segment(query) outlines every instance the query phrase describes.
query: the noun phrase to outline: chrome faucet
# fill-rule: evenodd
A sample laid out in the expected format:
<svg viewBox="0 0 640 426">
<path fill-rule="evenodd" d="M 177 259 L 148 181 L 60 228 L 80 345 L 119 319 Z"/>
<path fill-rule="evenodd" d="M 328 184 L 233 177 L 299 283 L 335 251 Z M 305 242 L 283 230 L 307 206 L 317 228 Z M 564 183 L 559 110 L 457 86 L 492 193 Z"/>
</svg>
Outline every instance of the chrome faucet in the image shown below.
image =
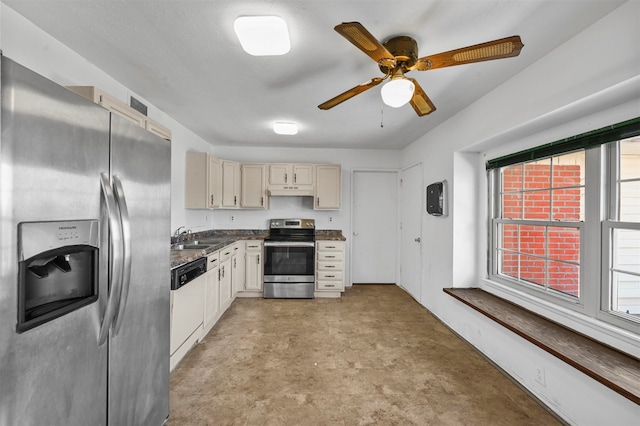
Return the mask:
<svg viewBox="0 0 640 426">
<path fill-rule="evenodd" d="M 181 232 L 180 230 L 186 227 L 184 226 L 179 226 L 181 227 L 177 228 L 174 234 L 175 238 L 176 237 L 187 234 L 191 234 L 192 231 L 189 229 L 185 229 L 185 230 Z"/>
</svg>

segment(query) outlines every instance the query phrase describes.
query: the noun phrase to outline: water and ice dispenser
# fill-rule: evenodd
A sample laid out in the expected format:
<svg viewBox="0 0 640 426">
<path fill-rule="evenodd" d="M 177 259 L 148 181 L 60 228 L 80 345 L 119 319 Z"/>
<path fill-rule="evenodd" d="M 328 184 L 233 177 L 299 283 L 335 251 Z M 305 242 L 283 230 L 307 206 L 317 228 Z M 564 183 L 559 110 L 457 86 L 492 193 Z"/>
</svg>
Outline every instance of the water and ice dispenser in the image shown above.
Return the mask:
<svg viewBox="0 0 640 426">
<path fill-rule="evenodd" d="M 98 294 L 99 227 L 97 220 L 25 222 L 18 224 L 18 256 L 19 266 L 18 289 L 18 311 L 17 332 L 21 333 L 85 306 L 97 300 Z"/>
</svg>

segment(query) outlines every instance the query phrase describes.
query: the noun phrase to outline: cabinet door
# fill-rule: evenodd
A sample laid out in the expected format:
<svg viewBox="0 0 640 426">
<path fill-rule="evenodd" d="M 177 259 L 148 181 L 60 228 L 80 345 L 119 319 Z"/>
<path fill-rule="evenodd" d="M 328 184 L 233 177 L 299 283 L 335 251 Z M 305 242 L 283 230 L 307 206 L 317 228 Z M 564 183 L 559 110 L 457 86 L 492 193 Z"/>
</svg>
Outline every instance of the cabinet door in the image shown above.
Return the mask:
<svg viewBox="0 0 640 426">
<path fill-rule="evenodd" d="M 205 297 L 204 320 L 205 330 L 207 330 L 207 326 L 209 325 L 217 319 L 219 312 L 219 279 L 218 281 L 219 268 L 216 266 L 207 271 L 205 277 L 206 278 L 205 285 Z"/>
<path fill-rule="evenodd" d="M 246 284 L 245 286 L 246 290 L 258 290 L 262 291 L 263 287 L 263 270 L 262 247 L 262 242 L 252 242 L 247 242 L 246 261 Z"/>
<path fill-rule="evenodd" d="M 293 164 L 293 184 L 302 185 L 313 185 L 313 171 L 314 169 L 312 164 Z"/>
<path fill-rule="evenodd" d="M 242 174 L 241 181 L 241 208 L 260 208 L 264 209 L 268 208 L 268 200 L 266 196 L 265 173 L 265 164 L 243 164 L 241 167 Z"/>
<path fill-rule="evenodd" d="M 245 279 L 246 275 L 245 264 L 245 241 L 241 241 L 237 242 L 233 248 L 232 263 L 232 292 L 234 297 L 238 292 L 245 290 Z"/>
<path fill-rule="evenodd" d="M 219 284 L 220 296 L 220 305 L 221 309 L 226 309 L 229 305 L 231 301 L 231 283 L 232 273 L 231 262 L 231 258 L 228 258 L 220 264 L 220 280 Z"/>
<path fill-rule="evenodd" d="M 339 210 L 341 207 L 341 165 L 316 165 L 316 175 L 315 196 L 314 209 L 319 210 Z"/>
<path fill-rule="evenodd" d="M 157 122 L 146 117 L 145 122 L 145 128 L 150 132 L 166 140 L 171 141 L 171 131 Z"/>
<path fill-rule="evenodd" d="M 207 189 L 208 187 L 207 208 L 215 208 L 220 207 L 222 190 L 221 177 L 221 168 L 219 159 L 213 156 L 209 155 L 208 165 L 208 182 Z"/>
<path fill-rule="evenodd" d="M 221 207 L 230 208 L 237 208 L 240 202 L 239 197 L 240 180 L 239 163 L 231 161 L 223 160 L 222 163 L 222 198 Z"/>
<path fill-rule="evenodd" d="M 215 157 L 203 152 L 196 152 L 188 151 L 185 155 L 185 208 L 202 209 L 219 207 L 221 188 L 219 160 Z"/>
<path fill-rule="evenodd" d="M 268 185 L 284 185 L 288 184 L 292 182 L 291 169 L 291 164 L 269 164 L 268 169 Z"/>
</svg>

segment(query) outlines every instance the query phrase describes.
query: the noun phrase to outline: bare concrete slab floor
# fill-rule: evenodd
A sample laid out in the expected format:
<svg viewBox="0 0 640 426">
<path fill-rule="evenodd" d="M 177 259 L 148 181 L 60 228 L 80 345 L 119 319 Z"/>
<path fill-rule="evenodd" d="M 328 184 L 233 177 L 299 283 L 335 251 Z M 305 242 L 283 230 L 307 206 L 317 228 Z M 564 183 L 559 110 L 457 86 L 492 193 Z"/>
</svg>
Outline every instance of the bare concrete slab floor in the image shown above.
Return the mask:
<svg viewBox="0 0 640 426">
<path fill-rule="evenodd" d="M 171 407 L 168 426 L 200 425 L 555 425 L 559 422 L 528 395 L 444 326 L 400 288 L 392 285 L 359 285 L 348 289 L 342 299 L 287 300 L 269 299 L 237 299 L 202 343 L 191 351 L 171 375 Z"/>
</svg>

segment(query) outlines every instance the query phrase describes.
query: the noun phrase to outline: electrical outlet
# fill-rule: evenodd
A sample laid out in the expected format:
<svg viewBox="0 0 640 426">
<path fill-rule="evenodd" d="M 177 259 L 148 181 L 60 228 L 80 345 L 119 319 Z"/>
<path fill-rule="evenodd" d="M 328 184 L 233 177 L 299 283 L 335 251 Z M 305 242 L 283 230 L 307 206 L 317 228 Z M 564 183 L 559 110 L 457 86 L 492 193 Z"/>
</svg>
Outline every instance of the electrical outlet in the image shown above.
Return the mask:
<svg viewBox="0 0 640 426">
<path fill-rule="evenodd" d="M 544 368 L 540 367 L 541 366 L 536 366 L 535 369 L 535 381 L 539 383 L 541 385 L 545 387 L 546 387 L 545 372 Z"/>
<path fill-rule="evenodd" d="M 329 218 L 329 222 L 332 222 L 333 221 L 333 217 L 330 216 Z"/>
<path fill-rule="evenodd" d="M 231 221 L 235 221 L 235 216 L 233 215 L 230 216 Z"/>
</svg>

